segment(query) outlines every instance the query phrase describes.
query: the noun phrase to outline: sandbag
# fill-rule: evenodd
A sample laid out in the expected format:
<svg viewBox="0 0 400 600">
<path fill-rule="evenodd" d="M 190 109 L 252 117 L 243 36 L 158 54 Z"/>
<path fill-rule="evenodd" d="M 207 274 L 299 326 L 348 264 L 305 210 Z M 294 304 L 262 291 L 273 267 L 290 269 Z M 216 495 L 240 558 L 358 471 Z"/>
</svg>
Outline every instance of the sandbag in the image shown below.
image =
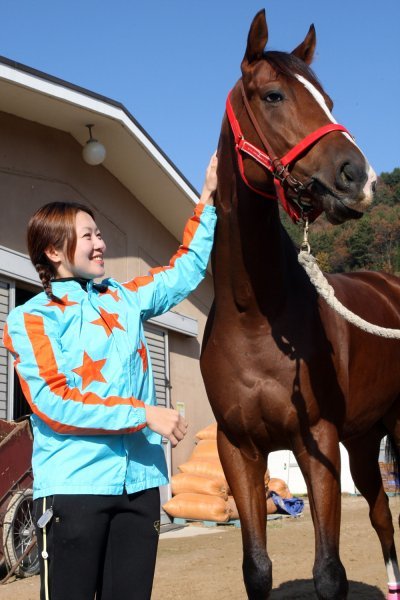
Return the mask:
<svg viewBox="0 0 400 600">
<path fill-rule="evenodd" d="M 192 453 L 190 460 L 202 460 L 215 459 L 219 460 L 219 458 L 216 440 L 208 439 L 203 439 L 198 442 L 195 447 Z"/>
<path fill-rule="evenodd" d="M 217 423 L 213 423 L 196 433 L 196 436 L 199 440 L 210 439 L 216 440 L 217 434 Z"/>
<path fill-rule="evenodd" d="M 195 493 L 218 496 L 224 498 L 225 501 L 228 497 L 228 489 L 226 485 L 214 479 L 209 479 L 205 477 L 183 472 L 175 475 L 171 478 L 171 487 L 173 496 L 183 493 Z"/>
<path fill-rule="evenodd" d="M 239 519 L 239 515 L 237 507 L 234 499 L 233 496 L 229 495 L 227 501 L 228 511 L 229 509 L 230 520 L 235 520 Z"/>
<path fill-rule="evenodd" d="M 219 460 L 211 460 L 205 461 L 201 460 L 191 460 L 187 462 L 182 464 L 178 468 L 181 472 L 185 473 L 189 473 L 195 475 L 215 480 L 226 486 L 228 490 L 228 484 L 226 480 L 222 466 Z"/>
<path fill-rule="evenodd" d="M 266 487 L 268 487 L 268 483 L 270 479 L 270 474 L 269 469 L 267 469 L 264 476 L 264 482 Z"/>
<path fill-rule="evenodd" d="M 267 515 L 276 513 L 278 509 L 272 497 L 268 498 L 267 497 L 266 504 Z"/>
<path fill-rule="evenodd" d="M 234 520 L 239 519 L 239 515 L 237 507 L 233 496 L 229 495 L 227 500 L 227 504 L 230 516 L 229 519 Z M 266 500 L 266 511 L 267 515 L 276 513 L 278 509 L 272 497 L 267 499 Z"/>
<path fill-rule="evenodd" d="M 291 494 L 286 482 L 281 479 L 277 478 L 271 478 L 268 483 L 268 490 L 276 492 L 277 494 L 283 498 L 292 498 L 292 494 Z"/>
<path fill-rule="evenodd" d="M 172 517 L 188 519 L 212 521 L 221 522 L 225 522 L 229 520 L 229 510 L 226 501 L 222 498 L 215 496 L 191 493 L 182 493 L 175 496 L 163 505 L 163 509 Z"/>
</svg>

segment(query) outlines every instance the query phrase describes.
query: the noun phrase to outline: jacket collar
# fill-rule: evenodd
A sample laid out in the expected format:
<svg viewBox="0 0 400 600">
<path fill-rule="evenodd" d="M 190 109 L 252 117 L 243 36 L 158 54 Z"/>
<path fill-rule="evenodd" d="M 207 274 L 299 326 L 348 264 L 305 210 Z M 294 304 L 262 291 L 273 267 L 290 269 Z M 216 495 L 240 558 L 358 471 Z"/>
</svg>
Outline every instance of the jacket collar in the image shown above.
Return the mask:
<svg viewBox="0 0 400 600">
<path fill-rule="evenodd" d="M 80 287 L 82 289 L 86 292 L 88 292 L 94 289 L 99 292 L 103 292 L 107 290 L 107 285 L 103 283 L 96 283 L 92 280 L 78 277 L 67 277 L 65 278 L 60 278 L 52 280 L 52 286 L 56 286 L 56 289 L 63 290 L 76 290 Z"/>
</svg>

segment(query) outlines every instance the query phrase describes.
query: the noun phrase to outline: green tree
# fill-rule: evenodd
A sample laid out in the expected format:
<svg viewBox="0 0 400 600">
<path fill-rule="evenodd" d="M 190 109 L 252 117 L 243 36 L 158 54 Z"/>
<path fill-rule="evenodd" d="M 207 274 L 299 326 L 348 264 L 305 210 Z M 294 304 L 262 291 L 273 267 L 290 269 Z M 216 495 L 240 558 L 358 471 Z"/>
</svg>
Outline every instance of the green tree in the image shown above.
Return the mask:
<svg viewBox="0 0 400 600">
<path fill-rule="evenodd" d="M 350 270 L 363 269 L 368 269 L 372 267 L 372 258 L 371 245 L 373 237 L 373 230 L 370 221 L 369 215 L 365 215 L 355 227 L 353 232 L 348 239 L 347 243 L 350 256 Z"/>
</svg>

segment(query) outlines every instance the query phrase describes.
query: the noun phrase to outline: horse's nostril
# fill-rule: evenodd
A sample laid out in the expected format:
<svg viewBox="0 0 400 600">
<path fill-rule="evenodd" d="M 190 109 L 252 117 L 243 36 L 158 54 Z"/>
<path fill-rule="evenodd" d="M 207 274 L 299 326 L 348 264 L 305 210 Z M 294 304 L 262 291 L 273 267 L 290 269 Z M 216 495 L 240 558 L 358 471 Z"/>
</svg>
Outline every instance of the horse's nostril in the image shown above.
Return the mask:
<svg viewBox="0 0 400 600">
<path fill-rule="evenodd" d="M 341 173 L 342 177 L 345 181 L 349 182 L 353 182 L 356 178 L 357 174 L 356 173 L 356 169 L 350 164 L 352 163 L 346 163 L 342 166 Z"/>
<path fill-rule="evenodd" d="M 371 186 L 372 192 L 373 193 L 375 193 L 377 185 L 376 181 L 373 181 Z"/>
<path fill-rule="evenodd" d="M 339 189 L 348 190 L 352 189 L 356 190 L 360 186 L 364 185 L 366 180 L 366 176 L 365 169 L 361 165 L 354 161 L 349 161 L 342 164 L 339 171 L 339 175 L 337 179 L 337 184 Z"/>
</svg>

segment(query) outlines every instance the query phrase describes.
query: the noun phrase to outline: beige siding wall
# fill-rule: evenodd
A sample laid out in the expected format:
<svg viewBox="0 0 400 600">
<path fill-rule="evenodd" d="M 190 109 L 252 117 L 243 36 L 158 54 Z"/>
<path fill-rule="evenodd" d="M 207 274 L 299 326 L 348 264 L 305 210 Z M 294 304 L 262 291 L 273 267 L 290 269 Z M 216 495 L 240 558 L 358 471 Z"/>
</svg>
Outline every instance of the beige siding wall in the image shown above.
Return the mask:
<svg viewBox="0 0 400 600">
<path fill-rule="evenodd" d="M 186 417 L 189 424 L 189 430 L 187 436 L 173 451 L 173 473 L 177 472 L 177 467 L 189 458 L 195 443 L 195 433 L 215 420 L 208 401 L 202 399 L 206 398 L 203 383 L 201 376 L 193 376 L 192 364 L 197 363 L 200 355 L 200 346 L 199 341 L 192 338 L 184 338 L 177 334 L 170 334 L 171 370 L 171 380 L 173 384 L 171 392 L 172 402 L 175 406 L 178 402 L 184 402 Z"/>
<path fill-rule="evenodd" d="M 0 205 L 2 217 L 0 221 L 0 244 L 23 253 L 27 253 L 25 242 L 26 225 L 32 213 L 44 203 L 57 200 L 71 200 L 86 203 L 94 209 L 97 215 L 97 220 L 107 244 L 107 274 L 123 281 L 135 276 L 146 274 L 149 266 L 166 263 L 177 248 L 177 241 L 144 207 L 124 186 L 102 166 L 92 167 L 85 164 L 81 157 L 81 147 L 69 134 L 0 112 Z M 200 374 L 198 362 L 201 339 L 187 338 L 179 334 L 170 334 L 170 359 L 172 394 L 173 401 L 184 400 L 191 433 L 183 446 L 172 453 L 174 469 L 193 449 L 194 433 L 212 419 Z M 212 298 L 212 283 L 209 275 L 192 296 L 174 309 L 198 320 L 201 335 Z"/>
</svg>

